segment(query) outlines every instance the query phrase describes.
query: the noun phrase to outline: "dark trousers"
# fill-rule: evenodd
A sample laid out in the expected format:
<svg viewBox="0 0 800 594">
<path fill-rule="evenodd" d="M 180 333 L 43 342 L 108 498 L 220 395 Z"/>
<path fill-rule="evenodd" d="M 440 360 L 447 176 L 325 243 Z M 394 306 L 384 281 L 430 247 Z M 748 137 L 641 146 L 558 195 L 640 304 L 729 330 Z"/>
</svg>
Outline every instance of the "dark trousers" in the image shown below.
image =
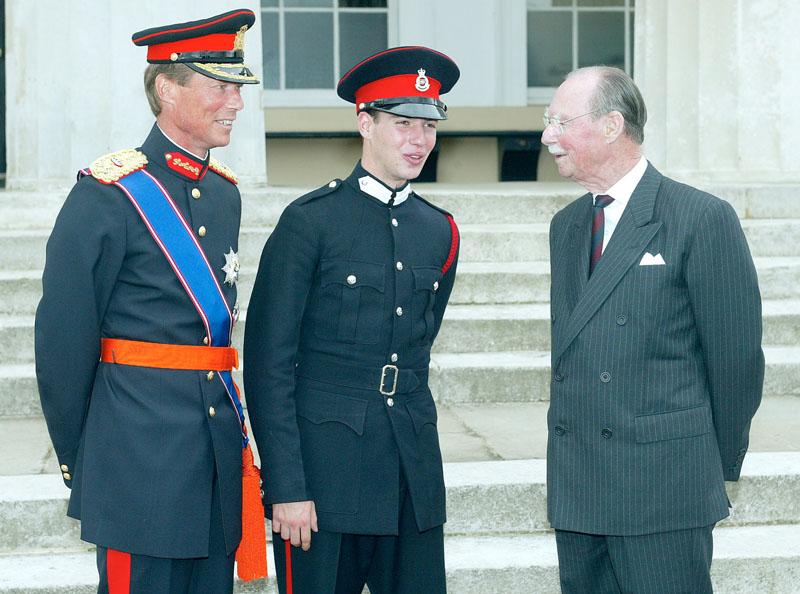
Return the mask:
<svg viewBox="0 0 800 594">
<path fill-rule="evenodd" d="M 712 532 L 714 525 L 705 527 L 636 536 L 603 536 L 556 530 L 561 589 L 564 594 L 704 594 L 713 592 L 710 576 L 713 547 Z"/>
<path fill-rule="evenodd" d="M 361 594 L 365 583 L 372 594 L 446 594 L 443 526 L 420 532 L 417 528 L 410 496 L 401 477 L 399 529 L 398 535 L 380 536 L 336 533 L 323 531 L 312 533 L 311 547 L 308 552 L 296 547 L 291 547 L 292 594 Z M 277 580 L 281 594 L 287 594 L 286 578 L 287 568 L 285 543 L 278 537 L 274 545 Z"/>
<path fill-rule="evenodd" d="M 208 557 L 188 559 L 172 559 L 133 554 L 97 546 L 97 562 L 99 577 L 98 594 L 230 594 L 233 589 L 233 576 L 235 553 L 227 556 L 224 537 L 218 488 L 214 480 Z"/>
</svg>

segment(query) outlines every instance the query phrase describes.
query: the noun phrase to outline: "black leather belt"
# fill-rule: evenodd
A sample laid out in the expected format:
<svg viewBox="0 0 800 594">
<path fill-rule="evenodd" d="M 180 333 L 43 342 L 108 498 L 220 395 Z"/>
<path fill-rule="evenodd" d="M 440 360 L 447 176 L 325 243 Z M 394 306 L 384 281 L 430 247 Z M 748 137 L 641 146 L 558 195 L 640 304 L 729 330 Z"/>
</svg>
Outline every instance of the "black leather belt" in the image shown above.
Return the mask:
<svg viewBox="0 0 800 594">
<path fill-rule="evenodd" d="M 399 368 L 395 365 L 389 364 L 382 367 L 361 367 L 317 357 L 304 357 L 298 362 L 295 372 L 296 376 L 339 386 L 367 390 L 374 390 L 385 396 L 390 396 L 412 392 L 419 387 L 427 385 L 428 377 L 428 369 L 419 369 L 415 370 Z"/>
</svg>

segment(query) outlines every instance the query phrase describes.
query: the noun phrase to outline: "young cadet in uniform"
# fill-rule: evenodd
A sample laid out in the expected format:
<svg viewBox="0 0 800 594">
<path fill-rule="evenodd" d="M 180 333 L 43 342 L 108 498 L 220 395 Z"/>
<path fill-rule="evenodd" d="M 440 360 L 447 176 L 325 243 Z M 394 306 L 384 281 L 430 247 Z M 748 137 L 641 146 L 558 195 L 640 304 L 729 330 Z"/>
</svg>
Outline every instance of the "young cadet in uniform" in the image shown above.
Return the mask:
<svg viewBox="0 0 800 594">
<path fill-rule="evenodd" d="M 82 172 L 64 204 L 48 243 L 42 297 L 36 316 L 36 370 L 42 406 L 65 483 L 71 490 L 68 515 L 81 520 L 81 538 L 97 545 L 99 592 L 124 593 L 232 592 L 234 556 L 242 531 L 243 416 L 229 373 L 237 357 L 229 335 L 236 318 L 237 251 L 241 204 L 234 174 L 210 156 L 211 148 L 227 145 L 237 112 L 243 108 L 240 85 L 259 82 L 243 63 L 243 35 L 256 19 L 250 10 L 239 9 L 204 20 L 140 31 L 133 36 L 134 44 L 148 46 L 145 91 L 157 121 L 141 147 L 103 156 Z"/>
<path fill-rule="evenodd" d="M 430 352 L 452 290 L 458 250 L 458 231 L 450 215 L 414 194 L 408 181 L 418 176 L 435 143 L 437 122 L 446 118 L 446 108 L 438 96 L 452 89 L 460 73 L 455 63 L 445 55 L 424 47 L 398 47 L 373 55 L 352 68 L 338 83 L 338 96 L 357 105 L 357 124 L 363 140 L 362 159 L 345 181 L 336 180 L 288 205 L 266 244 L 248 310 L 245 338 L 245 388 L 253 431 L 267 473 L 264 478 L 265 502 L 276 536 L 275 556 L 280 591 L 296 594 L 360 594 L 365 583 L 373 594 L 445 593 L 443 538 L 445 496 L 436 409 L 428 384 Z"/>
</svg>

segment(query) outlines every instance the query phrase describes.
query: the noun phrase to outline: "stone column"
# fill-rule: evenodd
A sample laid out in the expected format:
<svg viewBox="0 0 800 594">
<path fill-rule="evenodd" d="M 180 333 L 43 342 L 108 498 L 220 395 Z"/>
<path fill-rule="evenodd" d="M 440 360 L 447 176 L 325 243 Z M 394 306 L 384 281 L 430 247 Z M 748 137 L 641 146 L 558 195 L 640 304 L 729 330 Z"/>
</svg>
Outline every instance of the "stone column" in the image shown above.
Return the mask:
<svg viewBox="0 0 800 594">
<path fill-rule="evenodd" d="M 649 112 L 645 146 L 646 154 L 662 170 L 680 178 L 704 179 L 715 182 L 796 182 L 800 179 L 800 162 L 795 144 L 800 136 L 800 73 L 791 57 L 797 54 L 796 32 L 800 26 L 800 4 L 793 0 L 639 0 L 636 6 L 634 75 L 643 93 Z"/>
<path fill-rule="evenodd" d="M 134 32 L 149 27 L 204 18 L 223 11 L 225 7 L 212 0 L 174 0 L 170 2 L 129 2 L 38 0 L 7 0 L 6 5 L 7 187 L 17 189 L 40 189 L 71 186 L 78 169 L 105 153 L 141 145 L 154 120 L 143 91 L 146 49 L 134 46 L 130 38 Z M 243 92 L 246 107 L 237 117 L 230 147 L 215 150 L 214 155 L 235 170 L 244 184 L 266 184 L 264 120 L 261 104 L 261 85 L 244 85 Z M 248 65 L 260 75 L 262 60 L 259 6 L 258 0 L 243 0 L 236 6 L 248 6 L 257 13 L 256 25 L 246 36 L 245 54 Z"/>
</svg>

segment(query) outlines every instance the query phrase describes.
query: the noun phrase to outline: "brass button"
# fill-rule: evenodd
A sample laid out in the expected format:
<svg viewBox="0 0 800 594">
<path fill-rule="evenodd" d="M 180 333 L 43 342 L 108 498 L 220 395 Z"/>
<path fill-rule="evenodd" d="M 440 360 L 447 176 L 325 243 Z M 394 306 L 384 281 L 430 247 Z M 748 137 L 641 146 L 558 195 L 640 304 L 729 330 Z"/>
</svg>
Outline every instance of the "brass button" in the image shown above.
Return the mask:
<svg viewBox="0 0 800 594">
<path fill-rule="evenodd" d="M 170 153 L 166 153 L 165 156 L 165 158 L 167 161 L 172 160 L 173 155 Z"/>
<path fill-rule="evenodd" d="M 351 274 L 347 276 L 346 281 L 348 285 L 352 285 L 356 284 L 357 280 L 356 276 Z"/>
<path fill-rule="evenodd" d="M 214 371 L 209 371 L 206 377 L 208 381 L 212 381 L 214 378 Z"/>
<path fill-rule="evenodd" d="M 201 197 L 201 193 L 199 189 L 197 188 L 193 188 L 191 192 L 191 194 L 194 199 L 198 199 Z"/>
<path fill-rule="evenodd" d="M 403 263 L 399 261 L 396 263 L 396 267 L 398 271 L 402 271 L 403 269 Z"/>
<path fill-rule="evenodd" d="M 402 307 L 397 307 L 396 310 L 396 314 L 398 317 L 403 315 L 403 311 Z"/>
<path fill-rule="evenodd" d="M 393 363 L 398 361 L 398 357 L 397 353 L 392 353 L 390 358 Z"/>
<path fill-rule="evenodd" d="M 64 479 L 64 480 L 69 481 L 72 479 L 71 474 L 67 473 L 69 472 L 64 472 L 62 475 Z"/>
<path fill-rule="evenodd" d="M 206 230 L 205 226 L 200 226 L 198 230 L 198 234 L 200 237 L 204 237 L 206 234 Z"/>
<path fill-rule="evenodd" d="M 216 411 L 214 407 L 212 406 L 210 406 L 208 410 L 208 412 L 209 416 L 213 418 L 216 415 Z"/>
<path fill-rule="evenodd" d="M 389 397 L 388 399 L 387 397 L 387 404 L 389 407 L 393 407 L 394 403 L 394 402 L 393 398 Z"/>
<path fill-rule="evenodd" d="M 209 343 L 209 341 L 208 336 L 204 336 L 203 340 L 202 341 L 204 345 L 208 345 Z"/>
<path fill-rule="evenodd" d="M 69 472 L 69 469 L 67 465 L 63 464 L 60 466 L 60 470 L 63 472 Z"/>
<path fill-rule="evenodd" d="M 393 218 L 391 221 L 392 226 L 396 227 L 398 226 L 398 222 L 396 218 Z"/>
<path fill-rule="evenodd" d="M 178 60 L 178 54 L 174 52 L 170 54 L 170 60 L 174 62 Z"/>
<path fill-rule="evenodd" d="M 439 286 L 438 280 L 433 283 L 433 288 L 434 292 L 438 290 Z"/>
</svg>

